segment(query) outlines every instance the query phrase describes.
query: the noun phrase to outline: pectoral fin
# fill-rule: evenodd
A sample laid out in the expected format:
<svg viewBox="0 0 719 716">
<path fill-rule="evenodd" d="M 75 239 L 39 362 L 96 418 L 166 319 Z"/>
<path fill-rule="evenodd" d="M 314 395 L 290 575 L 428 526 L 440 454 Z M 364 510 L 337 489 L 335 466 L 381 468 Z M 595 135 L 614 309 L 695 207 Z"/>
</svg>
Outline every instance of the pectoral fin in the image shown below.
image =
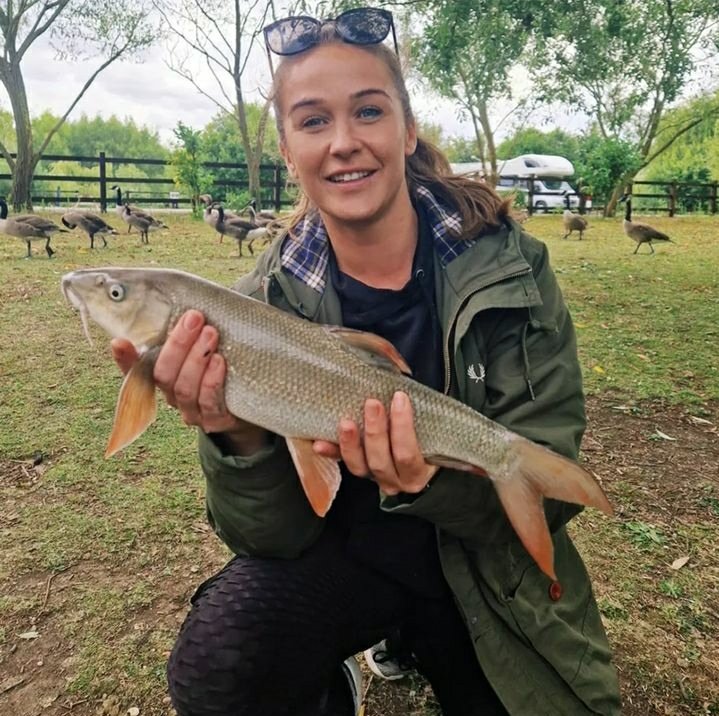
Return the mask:
<svg viewBox="0 0 719 716">
<path fill-rule="evenodd" d="M 385 339 L 372 333 L 341 327 L 327 326 L 326 330 L 343 341 L 347 346 L 364 360 L 383 368 L 401 372 L 411 376 L 411 369 L 394 345 Z"/>
<path fill-rule="evenodd" d="M 110 457 L 131 443 L 144 432 L 149 425 L 155 420 L 157 409 L 153 371 L 158 349 L 145 352 L 132 367 L 125 377 L 118 398 L 112 432 L 105 453 L 105 458 Z"/>
<path fill-rule="evenodd" d="M 308 500 L 316 514 L 323 517 L 328 511 L 335 497 L 340 485 L 341 477 L 339 465 L 336 460 L 318 455 L 312 449 L 312 441 L 307 439 L 293 438 L 286 438 L 287 445 Z"/>
</svg>

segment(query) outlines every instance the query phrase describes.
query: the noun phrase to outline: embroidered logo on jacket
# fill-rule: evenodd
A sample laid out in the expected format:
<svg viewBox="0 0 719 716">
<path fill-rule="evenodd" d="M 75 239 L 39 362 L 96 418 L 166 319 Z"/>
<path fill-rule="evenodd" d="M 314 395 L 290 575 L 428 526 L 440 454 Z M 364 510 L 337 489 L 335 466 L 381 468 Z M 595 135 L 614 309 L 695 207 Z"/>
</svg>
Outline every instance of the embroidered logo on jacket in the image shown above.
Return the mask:
<svg viewBox="0 0 719 716">
<path fill-rule="evenodd" d="M 467 372 L 468 377 L 476 383 L 484 382 L 486 373 L 485 368 L 480 362 L 476 364 L 472 364 L 468 367 Z"/>
</svg>

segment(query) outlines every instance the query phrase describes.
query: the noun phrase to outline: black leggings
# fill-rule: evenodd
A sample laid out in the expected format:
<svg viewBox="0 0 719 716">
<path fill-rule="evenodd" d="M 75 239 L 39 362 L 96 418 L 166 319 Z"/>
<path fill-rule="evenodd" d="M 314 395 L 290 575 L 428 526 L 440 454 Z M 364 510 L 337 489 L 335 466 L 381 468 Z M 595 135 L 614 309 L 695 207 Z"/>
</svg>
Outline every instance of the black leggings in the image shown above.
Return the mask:
<svg viewBox="0 0 719 716">
<path fill-rule="evenodd" d="M 351 696 L 341 668 L 342 661 L 400 629 L 404 646 L 414 654 L 420 671 L 431 684 L 445 716 L 503 716 L 507 715 L 478 665 L 468 632 L 451 598 L 437 599 L 419 598 L 400 585 L 344 555 L 339 539 L 327 530 L 315 545 L 297 559 L 286 560 L 237 557 L 198 589 L 168 662 L 168 682 L 173 704 L 179 716 L 353 716 Z"/>
</svg>

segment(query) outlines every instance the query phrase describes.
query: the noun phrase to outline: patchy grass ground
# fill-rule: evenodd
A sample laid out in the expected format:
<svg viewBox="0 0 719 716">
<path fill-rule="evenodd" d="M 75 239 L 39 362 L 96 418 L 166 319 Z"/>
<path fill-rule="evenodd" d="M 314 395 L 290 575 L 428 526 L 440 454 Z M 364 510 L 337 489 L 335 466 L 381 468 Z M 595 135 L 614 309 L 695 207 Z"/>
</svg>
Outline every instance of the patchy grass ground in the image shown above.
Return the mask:
<svg viewBox="0 0 719 716">
<path fill-rule="evenodd" d="M 229 285 L 252 266 L 252 259 L 239 259 L 235 242 L 219 243 L 210 228 L 187 217 L 164 217 L 171 230 L 151 235 L 150 246 L 140 246 L 136 234 L 111 239 L 109 248 L 90 252 L 86 238 L 66 233 L 53 242 L 58 254 L 50 262 L 37 244 L 32 261 L 23 259 L 26 247 L 15 239 L 0 237 L 0 499 L 0 713 L 15 716 L 123 716 L 134 706 L 145 716 L 169 715 L 164 682 L 164 663 L 194 587 L 226 561 L 229 554 L 204 524 L 202 479 L 196 462 L 193 436 L 169 409 L 161 410 L 158 422 L 139 440 L 111 462 L 101 458 L 120 381 L 102 337 L 93 348 L 84 341 L 79 322 L 59 293 L 59 278 L 66 270 L 89 265 L 153 265 L 182 268 Z M 530 218 L 527 229 L 546 242 L 576 321 L 589 399 L 590 426 L 584 444 L 584 460 L 605 486 L 618 513 L 610 520 L 593 512 L 581 515 L 571 527 L 589 567 L 616 656 L 628 716 L 719 715 L 719 548 L 715 537 L 719 523 L 719 374 L 716 357 L 719 305 L 719 218 L 650 218 L 678 242 L 657 247 L 657 255 L 632 255 L 633 245 L 621 232 L 621 220 L 592 219 L 585 241 L 563 240 L 559 216 Z M 409 684 L 372 684 L 369 696 L 369 716 L 436 716 L 431 693 L 419 679 Z"/>
</svg>

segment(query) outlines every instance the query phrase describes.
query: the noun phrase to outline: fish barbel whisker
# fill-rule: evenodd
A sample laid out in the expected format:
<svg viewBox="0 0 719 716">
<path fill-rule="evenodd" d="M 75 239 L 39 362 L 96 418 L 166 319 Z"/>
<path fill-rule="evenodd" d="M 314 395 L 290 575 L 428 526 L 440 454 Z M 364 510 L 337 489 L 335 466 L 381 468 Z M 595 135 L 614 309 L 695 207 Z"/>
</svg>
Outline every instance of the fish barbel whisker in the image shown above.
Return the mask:
<svg viewBox="0 0 719 716">
<path fill-rule="evenodd" d="M 89 313 L 81 297 L 75 292 L 70 284 L 63 281 L 62 286 L 63 293 L 67 301 L 79 312 L 84 334 L 91 346 L 95 346 L 89 330 Z"/>
</svg>

